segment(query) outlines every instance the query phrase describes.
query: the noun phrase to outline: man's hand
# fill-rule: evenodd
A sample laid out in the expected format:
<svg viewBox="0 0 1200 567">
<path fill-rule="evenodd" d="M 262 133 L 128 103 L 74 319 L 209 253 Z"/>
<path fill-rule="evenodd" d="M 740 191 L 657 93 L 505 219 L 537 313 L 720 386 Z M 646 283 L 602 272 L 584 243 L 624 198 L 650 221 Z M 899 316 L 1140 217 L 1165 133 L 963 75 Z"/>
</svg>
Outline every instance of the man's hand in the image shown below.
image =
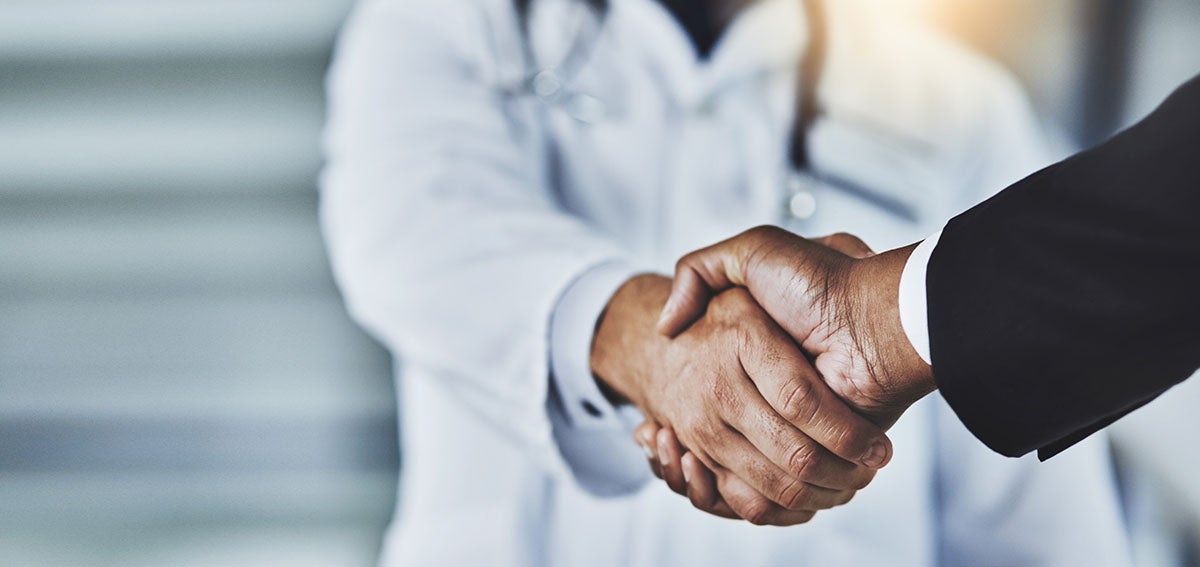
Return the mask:
<svg viewBox="0 0 1200 567">
<path fill-rule="evenodd" d="M 629 280 L 613 297 L 596 331 L 592 355 L 592 370 L 613 395 L 637 405 L 648 418 L 671 429 L 712 476 L 724 499 L 707 510 L 728 517 L 740 517 L 759 524 L 790 525 L 807 521 L 818 510 L 844 504 L 873 478 L 875 471 L 889 460 L 892 447 L 881 429 L 855 413 L 825 385 L 794 342 L 742 288 L 712 296 L 706 311 L 673 340 L 656 332 L 655 323 L 670 292 L 670 279 L 646 274 Z M 670 459 L 663 459 L 671 479 L 682 481 L 683 470 Z"/>
<path fill-rule="evenodd" d="M 682 331 L 703 312 L 714 295 L 735 286 L 744 287 L 762 307 L 808 353 L 824 380 L 843 399 L 886 430 L 910 405 L 936 388 L 930 367 L 915 353 L 899 321 L 898 288 L 904 265 L 913 246 L 859 259 L 774 227 L 760 227 L 686 256 L 678 262 L 671 296 L 659 322 L 659 330 L 670 337 Z M 855 238 L 848 235 L 835 235 L 825 241 L 845 250 Z"/>
</svg>

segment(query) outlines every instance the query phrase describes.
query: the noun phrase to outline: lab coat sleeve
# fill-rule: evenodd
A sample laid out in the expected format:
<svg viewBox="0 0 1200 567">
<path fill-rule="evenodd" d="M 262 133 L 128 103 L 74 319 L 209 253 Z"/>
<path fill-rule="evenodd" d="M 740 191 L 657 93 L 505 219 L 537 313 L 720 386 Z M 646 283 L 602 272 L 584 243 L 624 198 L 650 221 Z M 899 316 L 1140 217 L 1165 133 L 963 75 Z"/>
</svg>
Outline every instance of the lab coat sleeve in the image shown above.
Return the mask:
<svg viewBox="0 0 1200 567">
<path fill-rule="evenodd" d="M 570 285 L 557 302 L 552 315 L 550 331 L 551 370 L 555 392 L 562 406 L 563 425 L 580 429 L 603 430 L 623 429 L 623 423 L 616 408 L 602 392 L 590 368 L 591 349 L 596 327 L 610 299 L 623 284 L 639 272 L 624 262 L 613 262 L 594 267 Z"/>
<path fill-rule="evenodd" d="M 608 496 L 627 494 L 645 484 L 651 477 L 647 461 L 630 443 L 634 429 L 642 419 L 640 412 L 630 405 L 614 406 L 601 391 L 590 368 L 590 353 L 596 326 L 611 297 L 621 285 L 640 271 L 625 262 L 612 262 L 594 267 L 569 286 L 557 303 L 552 315 L 550 342 L 552 385 L 550 414 L 555 440 L 580 485 L 593 495 Z"/>
<path fill-rule="evenodd" d="M 940 504 L 940 564 L 945 567 L 1029 565 L 1085 565 L 1103 567 L 1132 565 L 1129 534 L 1124 522 L 1106 436 L 1099 433 L 1050 461 L 1040 462 L 1032 454 L 1016 460 L 997 454 L 980 443 L 961 423 L 947 404 L 939 398 L 936 409 L 938 460 L 938 500 Z"/>
<path fill-rule="evenodd" d="M 403 361 L 405 367 L 418 367 L 473 410 L 550 471 L 565 472 L 559 446 L 582 447 L 552 396 L 549 346 L 551 317 L 565 291 L 599 266 L 629 263 L 624 250 L 581 220 L 563 212 L 543 176 L 541 136 L 533 109 L 496 89 L 495 48 L 486 41 L 494 35 L 481 13 L 483 3 L 368 0 L 357 7 L 342 35 L 328 80 L 329 112 L 325 141 L 327 163 L 322 175 L 321 218 L 335 274 L 352 316 Z M 596 492 L 629 492 L 644 483 L 644 462 L 635 475 L 629 467 L 590 475 L 608 481 Z M 628 434 L 620 432 L 628 451 L 638 454 Z M 451 451 L 470 451 L 470 447 L 447 447 Z"/>
</svg>

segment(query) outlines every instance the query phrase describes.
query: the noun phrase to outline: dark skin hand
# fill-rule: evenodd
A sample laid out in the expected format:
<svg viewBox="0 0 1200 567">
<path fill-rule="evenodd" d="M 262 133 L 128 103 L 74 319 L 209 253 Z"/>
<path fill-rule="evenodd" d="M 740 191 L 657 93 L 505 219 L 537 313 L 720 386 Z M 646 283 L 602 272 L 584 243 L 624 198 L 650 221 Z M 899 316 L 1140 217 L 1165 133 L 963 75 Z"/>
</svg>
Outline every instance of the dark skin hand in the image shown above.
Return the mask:
<svg viewBox="0 0 1200 567">
<path fill-rule="evenodd" d="M 714 294 L 742 285 L 813 359 L 824 380 L 839 396 L 884 429 L 891 426 L 910 405 L 936 388 L 931 370 L 913 350 L 899 322 L 897 290 L 902 269 L 913 247 L 904 248 L 877 256 L 858 238 L 843 234 L 810 241 L 777 228 L 761 227 L 687 256 L 678 262 L 672 297 L 659 322 L 659 329 L 670 337 L 686 329 Z M 676 492 L 688 496 L 697 508 L 727 518 L 725 492 L 705 463 L 695 457 L 669 425 L 649 418 L 635 433 L 635 441 L 656 448 L 648 454 L 653 469 Z"/>
<path fill-rule="evenodd" d="M 898 289 L 904 266 L 916 245 L 858 259 L 824 245 L 774 227 L 758 227 L 733 238 L 688 255 L 678 262 L 671 298 L 658 323 L 659 331 L 670 337 L 685 329 L 704 309 L 712 295 L 734 287 L 745 288 L 762 307 L 811 356 L 820 375 L 841 398 L 883 427 L 890 427 L 911 404 L 936 389 L 931 368 L 916 354 L 903 329 L 899 318 Z M 835 235 L 843 239 L 855 238 L 849 235 Z"/>
<path fill-rule="evenodd" d="M 825 385 L 795 343 L 742 288 L 715 295 L 701 316 L 673 339 L 659 333 L 654 326 L 671 290 L 671 281 L 663 276 L 643 275 L 631 279 L 614 294 L 594 336 L 592 370 L 613 395 L 637 406 L 649 419 L 669 427 L 691 450 L 692 458 L 702 464 L 723 496 L 722 504 L 711 509 L 722 516 L 743 518 L 758 524 L 791 525 L 808 521 L 815 512 L 843 504 L 873 479 L 876 469 L 887 463 L 892 447 L 881 429 L 850 409 Z M 682 479 L 682 471 L 671 458 L 663 460 L 672 480 Z"/>
</svg>

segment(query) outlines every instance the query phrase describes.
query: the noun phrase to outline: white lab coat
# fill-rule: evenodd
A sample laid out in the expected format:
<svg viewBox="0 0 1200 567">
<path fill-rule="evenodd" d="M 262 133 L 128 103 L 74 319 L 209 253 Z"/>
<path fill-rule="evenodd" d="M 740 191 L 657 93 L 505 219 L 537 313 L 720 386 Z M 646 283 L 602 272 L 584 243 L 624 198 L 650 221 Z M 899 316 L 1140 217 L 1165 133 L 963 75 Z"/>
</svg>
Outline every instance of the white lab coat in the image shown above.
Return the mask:
<svg viewBox="0 0 1200 567">
<path fill-rule="evenodd" d="M 560 59 L 580 31 L 577 0 L 540 0 L 530 23 L 532 64 L 524 54 L 520 28 L 510 0 L 366 0 L 359 5 L 342 35 L 332 73 L 321 212 L 333 264 L 353 316 L 396 354 L 401 406 L 403 467 L 397 512 L 385 544 L 383 565 L 596 565 L 1125 565 L 1129 550 L 1102 435 L 1047 463 L 996 456 L 975 440 L 936 395 L 911 410 L 891 432 L 896 458 L 852 503 L 792 528 L 763 528 L 704 515 L 650 477 L 629 435 L 628 416 L 580 414 L 575 389 L 550 360 L 587 360 L 584 351 L 559 325 L 589 325 L 614 285 L 641 268 L 668 272 L 678 255 L 755 225 L 778 222 L 804 235 L 853 231 L 881 250 L 919 239 L 957 212 L 1035 168 L 1041 160 L 1032 117 L 1013 81 L 994 67 L 916 28 L 845 0 L 829 1 L 830 56 L 819 92 L 823 114 L 809 143 L 820 175 L 850 183 L 808 183 L 800 217 L 788 219 L 787 143 L 794 106 L 796 62 L 806 40 L 800 0 L 763 0 L 738 17 L 709 62 L 697 62 L 682 30 L 654 0 L 615 0 L 585 63 L 570 80 L 525 88 L 532 73 Z"/>
</svg>

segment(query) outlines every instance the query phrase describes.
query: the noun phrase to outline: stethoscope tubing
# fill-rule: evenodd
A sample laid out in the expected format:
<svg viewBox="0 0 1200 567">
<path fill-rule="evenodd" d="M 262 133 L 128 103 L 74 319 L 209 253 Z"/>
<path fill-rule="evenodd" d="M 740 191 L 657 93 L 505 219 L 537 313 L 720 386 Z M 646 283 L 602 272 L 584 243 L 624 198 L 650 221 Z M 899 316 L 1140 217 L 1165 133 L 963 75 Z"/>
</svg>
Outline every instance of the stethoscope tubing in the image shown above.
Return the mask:
<svg viewBox="0 0 1200 567">
<path fill-rule="evenodd" d="M 808 35 L 806 48 L 799 64 L 796 91 L 796 110 L 787 156 L 793 174 L 805 176 L 822 185 L 835 187 L 845 193 L 874 204 L 902 218 L 915 221 L 918 215 L 911 205 L 845 178 L 818 171 L 812 162 L 811 134 L 823 112 L 818 94 L 828 58 L 829 40 L 825 0 L 802 0 L 804 4 Z M 602 107 L 602 102 L 590 96 L 571 92 L 570 86 L 590 61 L 602 29 L 605 12 L 593 3 L 580 1 L 578 7 L 574 38 L 558 62 L 544 67 L 539 64 L 529 36 L 527 14 L 522 13 L 522 55 L 526 71 L 517 84 L 503 90 L 507 95 L 521 97 L 532 96 L 548 104 L 557 104 L 572 94 L 594 101 Z M 586 122 L 595 120 L 586 119 L 576 116 Z"/>
</svg>

